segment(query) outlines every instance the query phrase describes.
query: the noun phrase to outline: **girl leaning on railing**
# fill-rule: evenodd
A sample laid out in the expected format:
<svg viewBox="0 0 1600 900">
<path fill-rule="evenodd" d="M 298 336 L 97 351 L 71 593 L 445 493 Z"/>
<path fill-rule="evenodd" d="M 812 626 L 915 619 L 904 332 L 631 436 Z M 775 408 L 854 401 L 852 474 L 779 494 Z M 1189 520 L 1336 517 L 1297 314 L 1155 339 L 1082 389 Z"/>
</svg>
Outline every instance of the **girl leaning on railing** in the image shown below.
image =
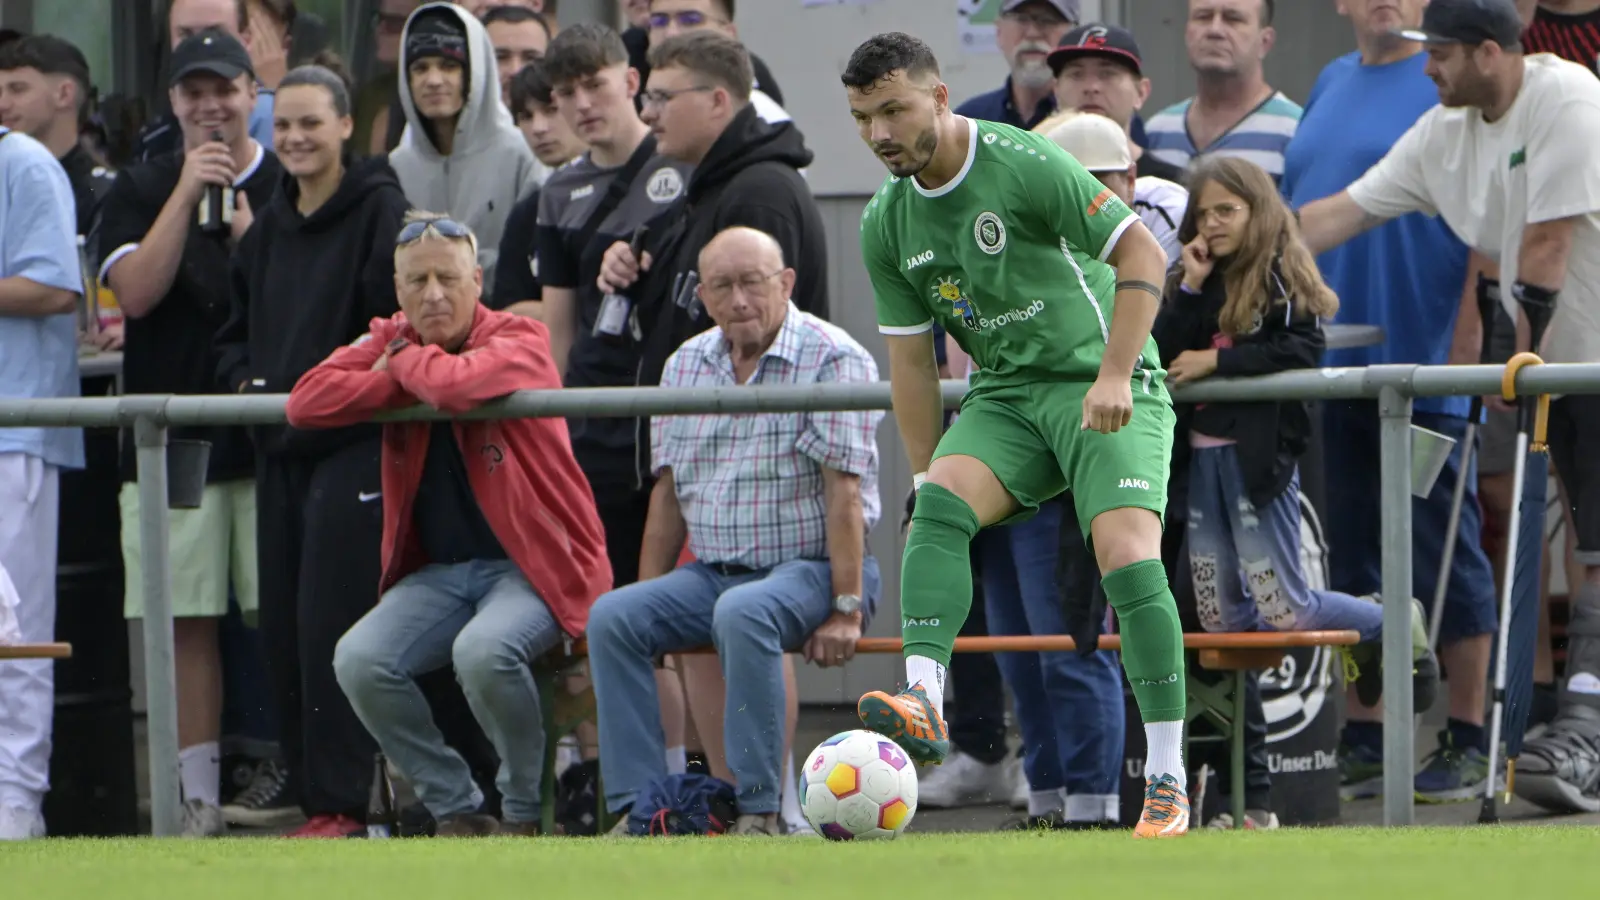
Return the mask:
<svg viewBox="0 0 1600 900">
<path fill-rule="evenodd" d="M 1358 667 L 1357 688 L 1363 702 L 1376 703 L 1382 686 L 1379 666 L 1382 608 L 1376 601 L 1311 586 L 1302 559 L 1298 462 L 1312 436 L 1308 411 L 1302 401 L 1180 404 L 1174 460 L 1175 482 L 1187 475 L 1188 516 L 1186 541 L 1199 619 L 1207 631 L 1355 630 L 1363 641 L 1350 654 Z M 1183 255 L 1169 273 L 1164 301 L 1153 330 L 1170 383 L 1181 385 L 1210 376 L 1255 376 L 1320 365 L 1324 345 L 1321 321 L 1337 312 L 1338 300 L 1322 278 L 1269 174 L 1241 159 L 1211 157 L 1196 164 L 1190 177 L 1190 200 L 1178 233 Z M 1426 710 L 1437 684 L 1437 665 L 1427 648 L 1424 608 L 1414 599 L 1412 631 L 1416 708 Z"/>
</svg>

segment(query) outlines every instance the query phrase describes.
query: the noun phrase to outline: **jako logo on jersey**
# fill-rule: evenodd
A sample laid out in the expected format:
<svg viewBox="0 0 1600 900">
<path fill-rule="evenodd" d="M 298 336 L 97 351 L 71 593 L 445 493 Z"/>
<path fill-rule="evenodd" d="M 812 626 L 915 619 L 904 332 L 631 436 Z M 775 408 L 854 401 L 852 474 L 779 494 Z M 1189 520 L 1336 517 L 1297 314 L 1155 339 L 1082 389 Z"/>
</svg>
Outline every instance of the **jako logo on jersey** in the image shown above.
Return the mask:
<svg viewBox="0 0 1600 900">
<path fill-rule="evenodd" d="M 1101 192 L 1092 199 L 1087 209 L 1088 216 L 1094 216 L 1106 210 L 1117 198 L 1116 194 L 1108 188 Z"/>
<path fill-rule="evenodd" d="M 929 262 L 933 261 L 934 257 L 934 251 L 928 250 L 914 256 L 910 257 L 906 260 L 906 266 L 908 270 L 915 268 Z"/>
<path fill-rule="evenodd" d="M 1135 488 L 1147 491 L 1151 489 L 1150 483 L 1142 479 L 1122 478 L 1118 486 L 1120 488 Z"/>
<path fill-rule="evenodd" d="M 1144 686 L 1156 686 L 1177 683 L 1179 676 L 1176 671 L 1171 674 L 1163 678 L 1155 680 L 1139 678 L 1134 680 L 1137 685 Z"/>
<path fill-rule="evenodd" d="M 936 617 L 919 618 L 915 617 L 908 617 L 903 620 L 903 628 L 918 627 L 940 627 L 940 619 Z"/>
<path fill-rule="evenodd" d="M 1006 228 L 997 214 L 986 210 L 977 215 L 974 225 L 974 238 L 980 250 L 990 255 L 998 254 L 1004 249 L 1006 242 Z"/>
</svg>

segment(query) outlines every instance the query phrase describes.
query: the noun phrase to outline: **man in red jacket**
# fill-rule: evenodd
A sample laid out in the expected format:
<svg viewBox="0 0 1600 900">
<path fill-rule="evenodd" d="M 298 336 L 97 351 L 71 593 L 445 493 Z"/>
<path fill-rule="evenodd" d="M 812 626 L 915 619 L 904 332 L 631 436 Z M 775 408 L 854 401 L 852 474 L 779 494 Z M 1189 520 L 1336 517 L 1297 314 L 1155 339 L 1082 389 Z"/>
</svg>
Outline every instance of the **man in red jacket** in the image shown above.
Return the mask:
<svg viewBox="0 0 1600 900">
<path fill-rule="evenodd" d="M 386 423 L 382 455 L 383 534 L 381 600 L 338 644 L 333 665 L 341 688 L 384 752 L 410 780 L 444 836 L 536 833 L 544 742 L 538 694 L 527 664 L 568 637 L 583 634 L 594 598 L 611 587 L 612 576 L 593 496 L 572 454 L 564 418 Z M 397 238 L 395 279 L 401 314 L 373 321 L 367 334 L 303 375 L 288 399 L 288 421 L 297 428 L 332 427 L 368 420 L 377 412 L 421 403 L 457 415 L 515 390 L 560 388 L 543 323 L 481 306 L 482 273 L 476 262 L 477 242 L 469 228 L 445 217 L 413 211 Z M 504 825 L 482 812 L 483 797 L 462 758 L 445 744 L 414 678 L 452 663 L 475 717 L 498 751 Z"/>
</svg>

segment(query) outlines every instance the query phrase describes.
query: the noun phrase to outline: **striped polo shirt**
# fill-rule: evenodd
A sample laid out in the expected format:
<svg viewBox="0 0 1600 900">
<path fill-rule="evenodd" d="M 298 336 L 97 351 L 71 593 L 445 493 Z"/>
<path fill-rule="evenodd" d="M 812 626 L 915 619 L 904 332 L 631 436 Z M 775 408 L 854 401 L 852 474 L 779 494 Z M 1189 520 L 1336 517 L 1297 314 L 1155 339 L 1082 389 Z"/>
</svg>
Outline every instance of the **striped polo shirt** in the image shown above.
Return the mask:
<svg viewBox="0 0 1600 900">
<path fill-rule="evenodd" d="M 1220 154 L 1245 159 L 1258 165 L 1278 181 L 1284 173 L 1284 152 L 1295 132 L 1303 112 L 1302 108 L 1279 91 L 1275 93 L 1232 128 L 1204 149 L 1196 148 L 1188 132 L 1186 118 L 1193 99 L 1187 99 L 1165 109 L 1149 120 L 1146 126 L 1149 153 L 1164 162 L 1183 168 L 1199 155 Z"/>
</svg>

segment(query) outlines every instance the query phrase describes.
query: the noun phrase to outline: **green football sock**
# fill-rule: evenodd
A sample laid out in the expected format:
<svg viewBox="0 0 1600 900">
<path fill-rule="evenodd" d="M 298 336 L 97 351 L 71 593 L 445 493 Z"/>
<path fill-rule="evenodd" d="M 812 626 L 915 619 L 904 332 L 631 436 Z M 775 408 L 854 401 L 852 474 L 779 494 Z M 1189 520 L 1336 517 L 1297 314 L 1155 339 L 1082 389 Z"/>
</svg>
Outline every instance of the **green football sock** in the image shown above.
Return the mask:
<svg viewBox="0 0 1600 900">
<path fill-rule="evenodd" d="M 973 597 L 970 545 L 980 526 L 971 506 L 950 491 L 936 484 L 924 484 L 918 491 L 902 566 L 901 605 L 905 656 L 924 656 L 945 667 L 949 664 L 954 642 L 971 606 Z"/>
<path fill-rule="evenodd" d="M 1102 583 L 1108 602 L 1117 613 L 1122 640 L 1122 661 L 1135 695 L 1144 723 L 1179 721 L 1185 718 L 1186 700 L 1182 627 L 1163 564 L 1158 560 L 1146 560 L 1111 572 L 1103 577 Z"/>
</svg>

